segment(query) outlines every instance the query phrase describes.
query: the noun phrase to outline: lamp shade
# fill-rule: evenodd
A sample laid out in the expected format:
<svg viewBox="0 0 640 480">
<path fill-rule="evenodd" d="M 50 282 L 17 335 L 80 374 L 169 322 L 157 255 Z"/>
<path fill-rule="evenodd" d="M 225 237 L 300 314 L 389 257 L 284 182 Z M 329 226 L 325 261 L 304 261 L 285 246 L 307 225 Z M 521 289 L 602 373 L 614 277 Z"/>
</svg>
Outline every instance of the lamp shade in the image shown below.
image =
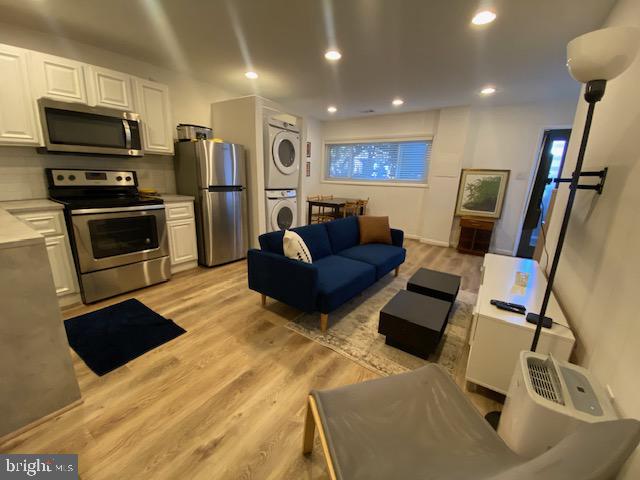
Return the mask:
<svg viewBox="0 0 640 480">
<path fill-rule="evenodd" d="M 626 70 L 635 58 L 640 42 L 640 30 L 635 27 L 621 26 L 623 27 L 614 27 L 598 30 L 579 36 L 567 44 L 567 66 L 572 77 L 579 82 L 586 83 L 593 80 L 610 80 L 616 77 Z"/>
</svg>

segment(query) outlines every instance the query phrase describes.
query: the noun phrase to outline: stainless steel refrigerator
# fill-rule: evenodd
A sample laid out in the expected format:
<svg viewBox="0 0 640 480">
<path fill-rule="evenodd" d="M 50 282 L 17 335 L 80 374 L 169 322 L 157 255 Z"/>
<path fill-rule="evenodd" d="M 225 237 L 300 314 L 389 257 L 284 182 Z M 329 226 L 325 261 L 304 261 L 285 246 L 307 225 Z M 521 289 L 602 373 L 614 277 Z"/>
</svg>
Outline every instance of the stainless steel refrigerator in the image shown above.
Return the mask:
<svg viewBox="0 0 640 480">
<path fill-rule="evenodd" d="M 206 266 L 214 266 L 245 258 L 248 246 L 248 228 L 245 153 L 241 145 L 225 143 L 217 143 L 207 140 L 182 141 L 176 144 L 176 184 L 178 194 L 195 196 L 195 212 L 199 263 Z"/>
</svg>

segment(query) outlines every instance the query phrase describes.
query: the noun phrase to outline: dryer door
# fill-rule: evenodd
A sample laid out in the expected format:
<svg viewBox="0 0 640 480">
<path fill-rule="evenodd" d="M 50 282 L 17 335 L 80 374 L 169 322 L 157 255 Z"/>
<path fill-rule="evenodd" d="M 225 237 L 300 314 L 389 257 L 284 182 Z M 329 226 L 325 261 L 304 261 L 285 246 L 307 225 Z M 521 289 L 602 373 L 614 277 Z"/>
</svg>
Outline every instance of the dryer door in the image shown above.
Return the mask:
<svg viewBox="0 0 640 480">
<path fill-rule="evenodd" d="M 282 131 L 275 135 L 272 146 L 272 158 L 276 167 L 282 174 L 289 175 L 296 173 L 299 168 L 299 137 L 297 134 L 287 131 Z"/>
<path fill-rule="evenodd" d="M 296 204 L 290 200 L 280 200 L 274 207 L 271 214 L 271 226 L 274 231 L 283 230 L 295 227 L 296 225 Z"/>
</svg>

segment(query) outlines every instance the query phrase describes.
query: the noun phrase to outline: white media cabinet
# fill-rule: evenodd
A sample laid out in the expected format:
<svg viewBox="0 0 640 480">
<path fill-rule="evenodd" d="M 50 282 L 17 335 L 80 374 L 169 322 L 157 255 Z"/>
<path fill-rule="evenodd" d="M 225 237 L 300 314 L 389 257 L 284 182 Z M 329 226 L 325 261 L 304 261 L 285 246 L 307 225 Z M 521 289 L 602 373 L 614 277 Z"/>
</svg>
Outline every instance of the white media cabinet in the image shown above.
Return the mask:
<svg viewBox="0 0 640 480">
<path fill-rule="evenodd" d="M 539 313 L 547 283 L 542 271 L 537 262 L 532 260 L 491 254 L 486 254 L 482 268 L 482 279 L 474 312 L 469 341 L 470 349 L 466 373 L 466 380 L 503 394 L 507 393 L 510 381 L 521 351 L 530 349 L 536 326 L 526 322 L 525 316 L 499 309 L 489 303 L 493 299 L 525 305 L 527 312 Z M 540 353 L 550 353 L 560 360 L 568 360 L 574 345 L 575 339 L 566 319 L 552 293 L 546 316 L 551 317 L 555 323 L 550 330 L 543 327 L 537 350 Z M 523 287 L 516 284 L 516 272 L 526 272 L 529 276 L 527 286 Z"/>
</svg>

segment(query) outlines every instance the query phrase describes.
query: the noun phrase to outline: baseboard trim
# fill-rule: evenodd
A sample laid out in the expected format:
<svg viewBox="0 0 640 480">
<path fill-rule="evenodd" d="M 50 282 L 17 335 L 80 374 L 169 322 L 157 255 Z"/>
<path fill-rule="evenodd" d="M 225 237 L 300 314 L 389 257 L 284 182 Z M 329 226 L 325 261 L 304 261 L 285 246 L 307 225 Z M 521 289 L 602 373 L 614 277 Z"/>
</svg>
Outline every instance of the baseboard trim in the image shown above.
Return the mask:
<svg viewBox="0 0 640 480">
<path fill-rule="evenodd" d="M 85 401 L 81 398 L 69 404 L 28 424 L 20 428 L 1 437 L 0 438 L 0 446 L 4 448 L 8 447 L 6 444 L 15 438 L 47 421 L 65 413 L 70 410 L 82 404 Z"/>
<path fill-rule="evenodd" d="M 422 237 L 424 238 L 420 238 L 420 242 L 426 244 L 437 246 L 446 247 L 450 247 L 450 246 L 449 242 L 448 242 L 437 240 L 426 238 Z"/>
<path fill-rule="evenodd" d="M 63 310 L 70 309 L 77 306 L 82 304 L 81 297 L 79 293 L 73 293 L 59 297 L 58 298 L 58 303 L 62 311 Z"/>
<path fill-rule="evenodd" d="M 420 241 L 421 239 L 421 237 L 417 235 L 413 234 L 409 234 L 405 233 L 404 236 L 405 238 L 413 240 L 417 240 Z"/>
<path fill-rule="evenodd" d="M 494 249 L 493 252 L 494 253 L 507 256 L 513 256 L 513 252 L 512 250 L 500 249 Z"/>
<path fill-rule="evenodd" d="M 195 259 L 194 261 L 190 261 L 180 264 L 175 265 L 171 267 L 171 273 L 173 274 L 195 268 L 199 265 Z"/>
<path fill-rule="evenodd" d="M 446 247 L 450 247 L 451 245 L 447 242 L 431 239 L 419 236 L 420 235 L 410 234 L 406 234 L 403 236 L 407 239 L 415 240 L 420 242 L 421 243 L 437 246 Z"/>
</svg>

